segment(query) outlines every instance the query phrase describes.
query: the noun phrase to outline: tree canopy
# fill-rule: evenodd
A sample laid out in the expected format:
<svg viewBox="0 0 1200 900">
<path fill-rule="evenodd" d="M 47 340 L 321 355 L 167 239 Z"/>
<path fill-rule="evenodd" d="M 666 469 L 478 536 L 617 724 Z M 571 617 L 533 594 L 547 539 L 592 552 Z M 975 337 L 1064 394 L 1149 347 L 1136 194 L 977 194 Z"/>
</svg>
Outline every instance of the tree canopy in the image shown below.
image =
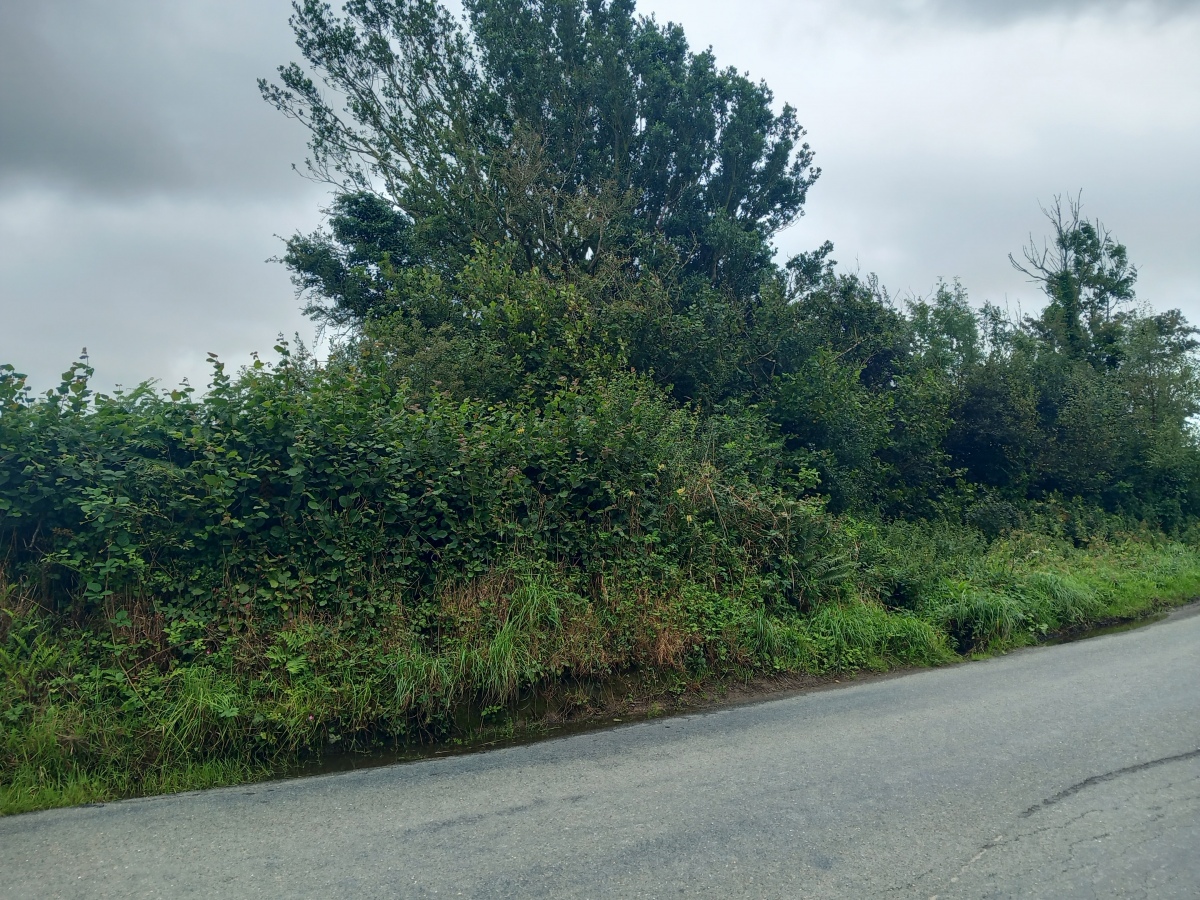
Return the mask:
<svg viewBox="0 0 1200 900">
<path fill-rule="evenodd" d="M 280 67 L 278 83 L 259 82 L 265 99 L 310 129 L 308 173 L 338 188 L 328 231 L 290 240 L 285 258 L 302 284 L 322 299 L 316 309 L 338 321 L 361 319 L 380 308 L 384 292 L 375 279 L 390 266 L 420 265 L 453 275 L 477 245 L 512 244 L 518 264 L 556 274 L 599 271 L 612 258 L 641 270 L 665 271 L 735 293 L 754 291 L 771 265 L 770 237 L 800 215 L 809 188 L 819 173 L 791 106 L 775 111 L 771 90 L 730 68 L 719 68 L 711 52 L 693 53 L 680 27 L 636 15 L 633 0 L 468 0 L 463 23 L 434 0 L 350 0 L 339 15 L 319 0 L 295 2 L 291 23 L 306 64 Z"/>
<path fill-rule="evenodd" d="M 1129 252 L 1100 222 L 1084 218 L 1078 196 L 1044 208 L 1051 235 L 1010 259 L 1046 296 L 1039 314 L 1016 319 L 989 303 L 976 310 L 960 283 L 943 284 L 930 296 L 897 303 L 875 278 L 838 271 L 830 243 L 777 265 L 771 241 L 799 215 L 818 172 L 793 108 L 776 104 L 769 87 L 690 48 L 680 27 L 637 15 L 633 0 L 467 0 L 461 20 L 433 0 L 349 0 L 338 14 L 319 0 L 301 0 L 290 19 L 305 63 L 283 66 L 276 83 L 259 82 L 265 99 L 310 129 L 308 174 L 336 188 L 325 230 L 290 238 L 284 256 L 315 317 L 341 326 L 416 392 L 501 402 L 551 396 L 561 383 L 638 372 L 684 403 L 756 417 L 776 439 L 786 470 L 815 473 L 832 508 L 930 517 L 982 503 L 993 511 L 1065 496 L 1176 524 L 1200 512 L 1200 461 L 1191 419 L 1200 410 L 1195 331 L 1177 310 L 1158 314 L 1138 304 Z"/>
</svg>

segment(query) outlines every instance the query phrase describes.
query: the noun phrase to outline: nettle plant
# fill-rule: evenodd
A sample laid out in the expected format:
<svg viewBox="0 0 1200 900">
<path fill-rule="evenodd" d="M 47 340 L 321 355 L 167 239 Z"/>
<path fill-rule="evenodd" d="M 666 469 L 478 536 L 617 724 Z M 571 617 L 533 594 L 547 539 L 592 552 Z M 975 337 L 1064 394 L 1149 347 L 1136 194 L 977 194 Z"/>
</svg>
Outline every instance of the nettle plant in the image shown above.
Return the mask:
<svg viewBox="0 0 1200 900">
<path fill-rule="evenodd" d="M 620 563 L 681 567 L 715 583 L 753 576 L 777 581 L 778 593 L 803 603 L 814 557 L 836 557 L 819 503 L 763 485 L 761 445 L 767 440 L 750 418 L 702 417 L 671 404 L 649 380 L 631 374 L 593 382 L 562 382 L 544 396 L 504 403 L 416 396 L 379 355 L 345 351 L 324 365 L 281 342 L 274 365 L 258 360 L 232 377 L 215 357 L 211 387 L 202 396 L 189 387 L 162 393 L 148 384 L 110 395 L 92 393 L 85 362 L 71 368 L 56 391 L 32 397 L 17 372 L 5 369 L 0 417 L 0 530 L 11 580 L 24 582 L 48 607 L 79 612 L 121 599 L 150 599 L 163 610 L 289 616 L 302 609 L 370 617 L 380 603 L 416 602 L 448 579 L 470 579 L 519 556 L 591 572 Z"/>
</svg>

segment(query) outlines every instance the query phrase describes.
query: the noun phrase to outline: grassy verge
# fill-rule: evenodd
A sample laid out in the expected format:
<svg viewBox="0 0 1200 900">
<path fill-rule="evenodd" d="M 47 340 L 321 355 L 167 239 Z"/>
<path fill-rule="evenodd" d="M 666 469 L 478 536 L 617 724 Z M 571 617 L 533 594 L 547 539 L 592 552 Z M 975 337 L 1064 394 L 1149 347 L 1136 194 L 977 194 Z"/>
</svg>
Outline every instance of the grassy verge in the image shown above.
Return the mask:
<svg viewBox="0 0 1200 900">
<path fill-rule="evenodd" d="M 1136 619 L 1200 595 L 1200 556 L 1193 547 L 1151 535 L 1094 541 L 1085 549 L 1041 535 L 1019 532 L 985 546 L 977 536 L 954 529 L 896 525 L 883 536 L 867 572 L 870 582 L 888 603 L 909 608 L 948 637 L 957 654 L 997 653 L 1111 622 Z"/>
<path fill-rule="evenodd" d="M 207 621 L 173 618 L 147 602 L 109 602 L 103 614 L 79 621 L 48 615 L 13 586 L 0 584 L 0 813 L 9 813 L 249 781 L 280 772 L 329 748 L 364 748 L 387 739 L 453 740 L 481 721 L 503 721 L 519 697 L 554 697 L 552 716 L 584 719 L 601 711 L 594 695 L 568 686 L 622 682 L 649 693 L 771 674 L 811 675 L 943 664 L 974 654 L 994 653 L 1109 621 L 1136 618 L 1200 595 L 1200 554 L 1186 545 L 1143 536 L 1078 548 L 1042 536 L 1019 533 L 988 545 L 969 533 L 927 526 L 861 527 L 858 572 L 839 596 L 802 611 L 772 603 L 764 584 L 700 585 L 673 570 L 635 577 L 585 575 L 560 567 L 517 565 L 441 589 L 433 600 L 413 607 L 382 592 L 371 625 L 297 614 L 274 623 L 246 617 Z M 651 701 L 641 707 L 656 715 L 664 706 Z"/>
</svg>

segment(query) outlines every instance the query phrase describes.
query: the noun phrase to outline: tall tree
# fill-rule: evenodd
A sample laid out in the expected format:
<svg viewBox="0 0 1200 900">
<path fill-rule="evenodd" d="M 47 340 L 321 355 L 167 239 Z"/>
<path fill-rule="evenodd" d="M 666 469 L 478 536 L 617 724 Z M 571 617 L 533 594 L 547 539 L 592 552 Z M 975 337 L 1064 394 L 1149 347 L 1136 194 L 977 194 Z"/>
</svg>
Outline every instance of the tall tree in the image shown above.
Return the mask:
<svg viewBox="0 0 1200 900">
<path fill-rule="evenodd" d="M 1049 345 L 1073 358 L 1086 358 L 1095 365 L 1113 367 L 1119 363 L 1119 346 L 1123 337 L 1124 319 L 1121 309 L 1133 301 L 1137 270 L 1129 263 L 1126 247 L 1116 241 L 1099 221 L 1091 222 L 1082 217 L 1079 198 L 1064 200 L 1057 196 L 1050 208 L 1043 210 L 1054 232 L 1050 242 L 1038 246 L 1032 239 L 1023 252 L 1024 262 L 1019 262 L 1010 254 L 1009 259 L 1013 266 L 1041 286 L 1049 301 L 1041 316 L 1030 320 L 1029 325 Z"/>
<path fill-rule="evenodd" d="M 771 264 L 771 235 L 800 215 L 807 191 L 819 174 L 791 106 L 774 111 L 771 90 L 731 69 L 719 69 L 711 52 L 692 53 L 680 28 L 635 15 L 633 0 L 467 0 L 462 24 L 435 0 L 349 0 L 339 16 L 322 0 L 296 0 L 290 21 L 306 64 L 280 67 L 278 83 L 259 82 L 264 99 L 310 129 L 308 173 L 338 190 L 329 231 L 290 239 L 285 258 L 300 284 L 323 301 L 314 308 L 354 319 L 370 314 L 384 292 L 370 282 L 391 265 L 424 265 L 450 274 L 460 269 L 476 244 L 513 243 L 524 265 L 551 273 L 594 272 L 610 258 L 738 295 L 754 291 Z"/>
</svg>

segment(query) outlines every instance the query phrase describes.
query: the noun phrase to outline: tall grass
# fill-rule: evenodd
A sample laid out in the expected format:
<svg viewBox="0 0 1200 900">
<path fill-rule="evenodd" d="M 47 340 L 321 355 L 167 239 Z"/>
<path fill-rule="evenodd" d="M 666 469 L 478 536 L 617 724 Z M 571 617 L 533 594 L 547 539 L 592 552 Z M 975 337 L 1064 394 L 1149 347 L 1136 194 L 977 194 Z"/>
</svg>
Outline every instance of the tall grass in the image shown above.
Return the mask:
<svg viewBox="0 0 1200 900">
<path fill-rule="evenodd" d="M 616 570 L 593 577 L 561 565 L 521 562 L 439 587 L 434 603 L 413 607 L 382 588 L 371 627 L 349 627 L 335 616 L 294 616 L 280 627 L 250 619 L 201 627 L 163 626 L 147 607 L 111 605 L 104 615 L 77 621 L 41 609 L 7 585 L 0 595 L 0 813 L 246 781 L 332 748 L 363 747 L 382 739 L 452 737 L 465 709 L 513 709 L 518 697 L 538 696 L 569 679 L 631 683 L 668 675 L 683 684 L 772 672 L 823 674 L 942 664 L 972 653 L 996 653 L 1113 619 L 1131 618 L 1200 594 L 1200 554 L 1188 546 L 1163 540 L 1100 541 L 1083 550 L 1040 535 L 1016 534 L 987 546 L 972 534 L 939 526 L 860 526 L 856 572 L 825 599 L 803 609 L 780 598 L 767 579 L 717 585 L 697 581 L 679 568 Z"/>
<path fill-rule="evenodd" d="M 828 604 L 815 611 L 807 620 L 807 629 L 816 647 L 816 668 L 820 671 L 847 671 L 859 669 L 882 670 L 896 666 L 917 665 L 934 665 L 950 661 L 954 658 L 946 643 L 946 636 L 930 623 L 909 612 L 887 610 L 875 603 L 858 601 L 846 604 Z"/>
</svg>

